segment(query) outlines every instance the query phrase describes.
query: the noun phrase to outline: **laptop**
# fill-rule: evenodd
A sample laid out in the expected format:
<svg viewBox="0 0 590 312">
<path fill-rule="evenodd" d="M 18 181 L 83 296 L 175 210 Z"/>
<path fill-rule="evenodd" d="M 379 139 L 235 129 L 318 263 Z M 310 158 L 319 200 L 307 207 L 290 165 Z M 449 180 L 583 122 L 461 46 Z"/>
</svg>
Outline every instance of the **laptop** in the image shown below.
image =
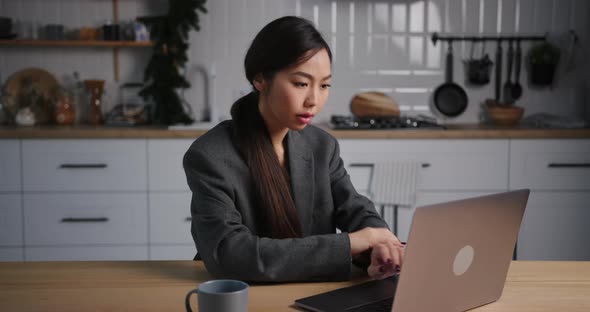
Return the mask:
<svg viewBox="0 0 590 312">
<path fill-rule="evenodd" d="M 497 301 L 501 296 L 529 194 L 526 189 L 425 206 L 416 208 L 413 218 L 405 252 L 404 264 L 400 274 L 382 280 L 372 281 L 296 300 L 295 306 L 303 309 L 320 312 L 343 311 L 369 311 L 406 312 L 435 311 L 439 312 L 456 311 L 463 311 Z"/>
</svg>

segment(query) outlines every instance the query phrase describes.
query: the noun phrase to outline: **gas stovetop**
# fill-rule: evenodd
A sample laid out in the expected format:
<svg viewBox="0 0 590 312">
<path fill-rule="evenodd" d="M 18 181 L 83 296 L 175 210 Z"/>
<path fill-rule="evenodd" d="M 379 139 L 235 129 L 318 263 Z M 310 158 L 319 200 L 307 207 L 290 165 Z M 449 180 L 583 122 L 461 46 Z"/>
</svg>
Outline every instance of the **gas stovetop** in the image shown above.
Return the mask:
<svg viewBox="0 0 590 312">
<path fill-rule="evenodd" d="M 445 129 L 445 127 L 438 124 L 434 118 L 420 115 L 415 117 L 403 116 L 396 117 L 392 116 L 382 117 L 360 117 L 340 115 L 331 115 L 330 125 L 332 129 L 348 129 L 352 130 L 359 129 L 359 130 L 374 129 Z"/>
</svg>

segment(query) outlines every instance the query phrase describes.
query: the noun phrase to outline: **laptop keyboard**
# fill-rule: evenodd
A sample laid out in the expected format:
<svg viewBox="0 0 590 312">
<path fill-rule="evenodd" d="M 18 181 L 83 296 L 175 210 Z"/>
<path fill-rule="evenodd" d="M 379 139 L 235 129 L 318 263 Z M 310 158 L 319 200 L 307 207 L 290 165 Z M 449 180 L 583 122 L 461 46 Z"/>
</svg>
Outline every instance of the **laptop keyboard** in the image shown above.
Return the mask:
<svg viewBox="0 0 590 312">
<path fill-rule="evenodd" d="M 348 309 L 345 311 L 354 312 L 390 312 L 392 307 L 393 302 L 393 298 L 387 298 L 373 303 L 372 303 Z"/>
</svg>

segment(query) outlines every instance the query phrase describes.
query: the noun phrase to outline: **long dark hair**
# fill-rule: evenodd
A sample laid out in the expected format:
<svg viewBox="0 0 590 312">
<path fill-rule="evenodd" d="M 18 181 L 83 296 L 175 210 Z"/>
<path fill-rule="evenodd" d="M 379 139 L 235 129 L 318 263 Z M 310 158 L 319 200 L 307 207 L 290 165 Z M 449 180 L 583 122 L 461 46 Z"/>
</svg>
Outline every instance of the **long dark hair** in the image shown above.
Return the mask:
<svg viewBox="0 0 590 312">
<path fill-rule="evenodd" d="M 268 130 L 258 108 L 259 93 L 254 87 L 254 91 L 239 99 L 232 105 L 231 114 L 234 124 L 239 149 L 245 159 L 251 173 L 255 187 L 257 204 L 261 209 L 258 215 L 260 234 L 274 238 L 281 238 L 302 237 L 301 223 L 297 213 L 291 191 L 288 172 L 282 167 L 274 151 Z M 244 61 L 246 77 L 251 84 L 257 75 L 261 75 L 266 81 L 272 81 L 275 74 L 279 71 L 304 62 L 321 49 L 325 49 L 332 60 L 330 48 L 311 22 L 302 18 L 291 16 L 287 16 L 275 20 L 266 25 L 255 37 L 247 53 Z"/>
</svg>

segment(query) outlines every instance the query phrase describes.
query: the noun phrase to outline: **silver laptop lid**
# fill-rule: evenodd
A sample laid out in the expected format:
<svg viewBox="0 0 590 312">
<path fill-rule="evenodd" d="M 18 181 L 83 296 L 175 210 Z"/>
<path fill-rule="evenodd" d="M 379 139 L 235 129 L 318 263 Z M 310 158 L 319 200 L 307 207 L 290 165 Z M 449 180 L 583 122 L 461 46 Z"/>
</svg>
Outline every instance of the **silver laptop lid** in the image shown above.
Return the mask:
<svg viewBox="0 0 590 312">
<path fill-rule="evenodd" d="M 502 292 L 530 190 L 519 190 L 510 192 L 426 206 L 417 208 L 414 214 L 405 254 L 404 263 L 393 305 L 392 311 L 436 311 L 440 312 L 453 311 L 463 311 L 498 300 Z"/>
</svg>

